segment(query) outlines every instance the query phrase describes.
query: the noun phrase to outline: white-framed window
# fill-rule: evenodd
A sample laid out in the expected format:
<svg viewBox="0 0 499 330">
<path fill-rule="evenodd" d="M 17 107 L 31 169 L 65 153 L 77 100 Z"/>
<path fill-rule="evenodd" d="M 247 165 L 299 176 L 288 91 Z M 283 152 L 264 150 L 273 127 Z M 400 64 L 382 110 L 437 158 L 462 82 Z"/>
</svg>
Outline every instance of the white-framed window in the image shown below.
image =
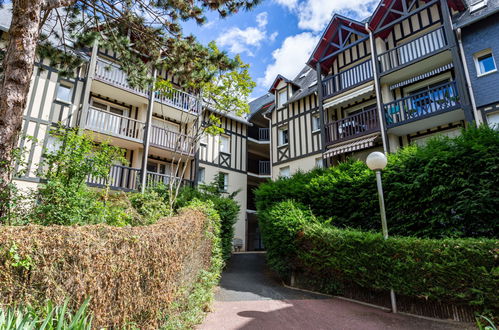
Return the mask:
<svg viewBox="0 0 499 330">
<path fill-rule="evenodd" d="M 319 157 L 315 159 L 315 167 L 318 168 L 322 168 L 323 166 L 323 158 L 321 157 Z"/>
<path fill-rule="evenodd" d="M 289 142 L 289 131 L 288 127 L 283 127 L 279 129 L 279 130 L 278 138 L 279 146 L 287 145 Z"/>
<path fill-rule="evenodd" d="M 221 173 L 221 174 L 223 178 L 223 191 L 226 192 L 228 191 L 229 185 L 229 174 L 227 173 Z"/>
<path fill-rule="evenodd" d="M 487 115 L 487 123 L 489 126 L 489 127 L 499 130 L 499 112 L 495 112 Z"/>
<path fill-rule="evenodd" d="M 497 70 L 497 69 L 495 61 L 491 50 L 489 49 L 488 49 L 474 54 L 474 59 L 478 77 L 498 71 Z"/>
<path fill-rule="evenodd" d="M 204 184 L 205 182 L 205 168 L 201 167 L 199 167 L 198 170 L 197 180 L 198 184 Z"/>
<path fill-rule="evenodd" d="M 230 139 L 228 136 L 222 135 L 220 137 L 220 152 L 226 153 L 230 153 Z"/>
<path fill-rule="evenodd" d="M 46 143 L 45 150 L 46 153 L 51 154 L 56 152 L 60 149 L 62 145 L 62 141 L 57 137 L 49 134 L 46 139 Z"/>
<path fill-rule="evenodd" d="M 287 101 L 287 90 L 285 89 L 283 90 L 278 92 L 278 108 L 282 107 Z"/>
<path fill-rule="evenodd" d="M 67 103 L 71 103 L 72 95 L 72 86 L 68 84 L 63 83 L 59 83 L 57 90 L 56 99 L 63 102 Z"/>
<path fill-rule="evenodd" d="M 320 115 L 317 114 L 317 115 L 312 116 L 312 131 L 315 132 L 319 130 L 320 130 Z"/>
<path fill-rule="evenodd" d="M 203 145 L 207 145 L 208 137 L 207 138 L 207 133 L 202 133 L 202 134 L 200 138 L 200 144 Z"/>
<path fill-rule="evenodd" d="M 279 170 L 279 176 L 285 178 L 289 178 L 291 175 L 290 171 L 290 167 L 288 166 L 284 166 L 286 167 L 281 167 Z"/>
</svg>

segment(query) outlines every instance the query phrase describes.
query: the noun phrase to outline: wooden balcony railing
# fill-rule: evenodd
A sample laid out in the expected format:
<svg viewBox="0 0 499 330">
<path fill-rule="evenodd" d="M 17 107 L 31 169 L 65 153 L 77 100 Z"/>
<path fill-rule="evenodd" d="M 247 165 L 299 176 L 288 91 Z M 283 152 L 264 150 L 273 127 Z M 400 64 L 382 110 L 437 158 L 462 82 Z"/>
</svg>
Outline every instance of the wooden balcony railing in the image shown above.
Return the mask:
<svg viewBox="0 0 499 330">
<path fill-rule="evenodd" d="M 150 144 L 157 147 L 173 151 L 187 155 L 193 155 L 194 151 L 193 144 L 193 138 L 187 135 L 162 128 L 155 126 L 151 126 Z"/>
<path fill-rule="evenodd" d="M 329 145 L 344 141 L 364 135 L 378 131 L 380 128 L 377 109 L 373 108 L 337 121 L 332 122 L 325 125 L 326 144 Z"/>
<path fill-rule="evenodd" d="M 327 98 L 338 93 L 348 89 L 359 85 L 373 79 L 373 75 L 372 64 L 371 60 L 369 59 L 354 66 L 346 70 L 334 75 L 326 77 L 322 82 L 323 92 L 323 98 Z"/>
<path fill-rule="evenodd" d="M 109 187 L 114 190 L 120 190 L 129 191 L 138 190 L 140 179 L 140 169 L 119 165 L 115 165 L 111 167 L 109 177 L 106 179 L 98 178 L 90 176 L 87 179 L 87 183 L 89 186 L 100 187 L 106 187 L 109 183 Z"/>
<path fill-rule="evenodd" d="M 113 165 L 110 170 L 109 177 L 106 179 L 98 178 L 90 176 L 86 179 L 89 186 L 103 188 L 109 186 L 112 190 L 135 191 L 139 190 L 140 185 L 141 173 L 141 169 L 118 165 Z M 171 180 L 175 180 L 175 184 L 188 185 L 192 185 L 192 181 L 168 175 L 150 172 L 147 172 L 146 183 L 148 188 L 161 183 L 168 186 Z"/>
<path fill-rule="evenodd" d="M 260 128 L 258 129 L 259 135 L 259 141 L 269 141 L 269 128 Z"/>
<path fill-rule="evenodd" d="M 270 161 L 259 161 L 259 175 L 270 175 Z"/>
<path fill-rule="evenodd" d="M 390 127 L 416 120 L 435 114 L 460 108 L 459 97 L 457 91 L 456 83 L 454 81 L 445 83 L 432 88 L 428 87 L 427 90 L 384 104 L 384 110 L 387 123 L 387 127 Z"/>
<path fill-rule="evenodd" d="M 127 117 L 109 112 L 93 107 L 89 107 L 85 128 L 90 130 L 127 139 L 131 140 L 140 141 L 143 139 L 144 123 L 140 121 Z"/>
<path fill-rule="evenodd" d="M 397 69 L 437 52 L 444 48 L 447 44 L 444 33 L 443 26 L 422 36 L 403 44 L 393 48 L 377 56 L 380 64 L 380 72 L 383 73 Z"/>
<path fill-rule="evenodd" d="M 99 58 L 96 65 L 95 78 L 130 92 L 146 97 L 149 95 L 149 91 L 146 89 L 131 87 L 128 82 L 126 73 L 120 69 L 119 65 Z M 199 99 L 195 96 L 185 92 L 172 88 L 168 92 L 162 93 L 156 92 L 156 101 L 163 104 L 188 112 L 199 113 L 202 105 Z"/>
<path fill-rule="evenodd" d="M 173 176 L 165 174 L 161 174 L 147 171 L 147 186 L 150 187 L 160 184 L 167 186 L 173 181 L 174 186 L 177 186 L 179 184 L 183 186 L 192 186 L 193 184 L 192 180 L 183 179 Z"/>
</svg>

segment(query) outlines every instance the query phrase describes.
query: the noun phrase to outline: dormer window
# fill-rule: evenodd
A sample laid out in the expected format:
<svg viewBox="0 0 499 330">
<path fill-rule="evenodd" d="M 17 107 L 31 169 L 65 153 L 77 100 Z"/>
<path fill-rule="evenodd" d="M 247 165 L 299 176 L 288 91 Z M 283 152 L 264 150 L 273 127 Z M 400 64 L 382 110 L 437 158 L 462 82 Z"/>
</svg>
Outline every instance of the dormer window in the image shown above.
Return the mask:
<svg viewBox="0 0 499 330">
<path fill-rule="evenodd" d="M 283 91 L 278 92 L 278 108 L 282 107 L 287 101 L 287 93 L 286 89 L 282 90 Z"/>
<path fill-rule="evenodd" d="M 481 9 L 487 6 L 487 0 L 473 0 L 470 5 L 470 13 L 472 13 Z"/>
</svg>

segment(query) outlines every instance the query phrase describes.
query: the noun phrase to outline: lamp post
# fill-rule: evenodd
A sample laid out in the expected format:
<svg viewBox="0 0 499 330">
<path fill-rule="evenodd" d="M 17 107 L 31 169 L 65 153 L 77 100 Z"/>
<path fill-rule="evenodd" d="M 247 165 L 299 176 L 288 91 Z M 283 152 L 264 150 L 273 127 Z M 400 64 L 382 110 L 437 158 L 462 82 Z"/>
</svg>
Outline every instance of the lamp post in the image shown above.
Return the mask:
<svg viewBox="0 0 499 330">
<path fill-rule="evenodd" d="M 383 236 L 385 240 L 388 238 L 388 232 L 384 199 L 381 176 L 381 171 L 386 167 L 387 163 L 387 159 L 384 153 L 378 152 L 374 152 L 369 154 L 366 161 L 367 166 L 376 173 L 376 177 L 380 210 L 381 219 Z M 393 313 L 397 313 L 396 298 L 393 289 L 391 289 L 390 294 L 392 310 Z"/>
</svg>

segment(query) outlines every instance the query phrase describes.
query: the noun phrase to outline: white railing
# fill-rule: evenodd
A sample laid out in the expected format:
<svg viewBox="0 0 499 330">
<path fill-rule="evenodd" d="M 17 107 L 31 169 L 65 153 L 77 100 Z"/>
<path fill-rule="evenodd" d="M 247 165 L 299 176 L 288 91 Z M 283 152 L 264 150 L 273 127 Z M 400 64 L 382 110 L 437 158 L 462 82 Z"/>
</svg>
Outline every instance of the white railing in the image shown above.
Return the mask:
<svg viewBox="0 0 499 330">
<path fill-rule="evenodd" d="M 181 133 L 176 132 L 155 126 L 151 126 L 150 144 L 154 146 L 171 150 L 179 152 L 183 154 L 193 154 L 193 138 Z"/>
<path fill-rule="evenodd" d="M 156 97 L 157 101 L 161 103 L 187 112 L 191 112 L 198 113 L 201 109 L 201 103 L 199 99 L 195 96 L 185 92 L 172 88 L 167 91 L 161 92 L 157 92 Z"/>
<path fill-rule="evenodd" d="M 142 140 L 143 138 L 144 123 L 134 119 L 112 113 L 93 107 L 89 107 L 85 128 L 94 131 L 123 138 L 137 140 Z"/>
</svg>

